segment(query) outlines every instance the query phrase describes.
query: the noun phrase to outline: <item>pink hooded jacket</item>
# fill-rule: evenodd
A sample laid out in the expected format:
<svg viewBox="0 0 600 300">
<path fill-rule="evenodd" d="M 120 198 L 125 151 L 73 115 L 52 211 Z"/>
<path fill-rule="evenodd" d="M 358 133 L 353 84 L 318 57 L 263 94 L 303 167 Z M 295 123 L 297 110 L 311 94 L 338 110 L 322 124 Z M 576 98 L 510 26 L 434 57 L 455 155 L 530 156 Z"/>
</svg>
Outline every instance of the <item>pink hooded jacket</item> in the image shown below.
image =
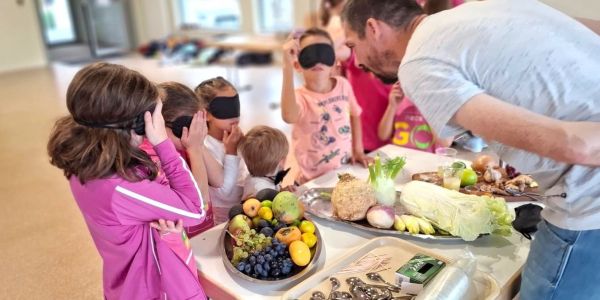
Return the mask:
<svg viewBox="0 0 600 300">
<path fill-rule="evenodd" d="M 154 147 L 161 161 L 161 168 L 171 185 L 165 185 L 155 181 L 144 180 L 137 182 L 129 182 L 117 176 L 89 181 L 82 185 L 75 175 L 70 178 L 71 190 L 87 224 L 96 246 L 103 260 L 103 275 L 104 295 L 106 299 L 207 299 L 195 275 L 160 236 L 158 232 L 150 227 L 149 223 L 158 219 L 175 220 L 182 219 L 185 225 L 197 225 L 204 221 L 206 213 L 198 186 L 184 159 L 179 155 L 171 141 L 167 140 Z"/>
</svg>

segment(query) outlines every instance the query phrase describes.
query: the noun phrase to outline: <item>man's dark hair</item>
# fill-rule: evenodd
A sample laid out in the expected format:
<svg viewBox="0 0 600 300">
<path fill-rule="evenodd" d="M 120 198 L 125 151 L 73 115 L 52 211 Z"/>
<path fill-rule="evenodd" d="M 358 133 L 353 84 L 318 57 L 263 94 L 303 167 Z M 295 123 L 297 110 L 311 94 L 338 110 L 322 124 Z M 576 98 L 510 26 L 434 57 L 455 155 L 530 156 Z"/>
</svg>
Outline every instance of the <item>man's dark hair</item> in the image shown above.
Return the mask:
<svg viewBox="0 0 600 300">
<path fill-rule="evenodd" d="M 452 4 L 450 0 L 428 0 L 423 7 L 424 12 L 429 15 L 437 13 L 452 8 Z"/>
<path fill-rule="evenodd" d="M 347 23 L 353 31 L 357 32 L 360 38 L 364 38 L 366 29 L 366 23 L 369 18 L 373 18 L 382 21 L 391 26 L 399 29 L 408 25 L 413 18 L 423 13 L 422 8 L 417 4 L 415 0 L 349 0 L 345 6 L 342 15 L 343 21 Z"/>
</svg>

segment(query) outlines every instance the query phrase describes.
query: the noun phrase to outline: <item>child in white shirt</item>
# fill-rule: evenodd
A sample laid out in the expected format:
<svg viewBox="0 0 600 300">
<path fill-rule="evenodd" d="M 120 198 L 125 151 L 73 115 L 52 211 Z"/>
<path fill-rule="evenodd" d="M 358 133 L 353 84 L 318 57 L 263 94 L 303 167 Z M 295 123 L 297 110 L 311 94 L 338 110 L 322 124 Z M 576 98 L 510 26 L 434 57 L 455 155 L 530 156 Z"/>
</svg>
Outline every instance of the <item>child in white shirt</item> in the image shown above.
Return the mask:
<svg viewBox="0 0 600 300">
<path fill-rule="evenodd" d="M 209 187 L 209 190 L 213 207 L 213 212 L 216 224 L 228 221 L 228 212 L 231 207 L 240 203 L 242 199 L 243 181 L 247 173 L 244 162 L 240 160 L 237 151 L 238 144 L 243 135 L 239 125 L 240 111 L 239 96 L 234 86 L 222 77 L 217 77 L 202 82 L 195 89 L 196 94 L 207 109 L 208 134 L 205 140 L 206 148 L 216 160 L 222 164 L 223 170 L 223 182 L 220 188 Z"/>
<path fill-rule="evenodd" d="M 289 150 L 289 145 L 286 136 L 280 130 L 266 126 L 257 126 L 250 130 L 241 140 L 239 146 L 239 150 L 244 160 L 249 172 L 244 184 L 243 199 L 253 198 L 262 190 L 269 189 L 281 191 L 281 183 L 289 171 L 289 169 L 284 170 L 285 161 Z M 284 190 L 295 190 L 295 186 L 289 186 Z"/>
</svg>

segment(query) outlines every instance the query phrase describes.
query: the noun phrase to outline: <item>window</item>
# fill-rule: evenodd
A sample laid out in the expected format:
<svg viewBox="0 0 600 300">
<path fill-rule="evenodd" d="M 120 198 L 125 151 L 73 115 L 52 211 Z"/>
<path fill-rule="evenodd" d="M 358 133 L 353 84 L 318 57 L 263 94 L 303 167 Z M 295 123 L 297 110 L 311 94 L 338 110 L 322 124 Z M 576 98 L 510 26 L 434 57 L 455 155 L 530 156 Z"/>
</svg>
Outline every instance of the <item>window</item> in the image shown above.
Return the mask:
<svg viewBox="0 0 600 300">
<path fill-rule="evenodd" d="M 293 0 L 259 0 L 259 22 L 261 32 L 288 32 L 292 30 L 294 26 L 294 15 Z"/>
<path fill-rule="evenodd" d="M 240 0 L 180 0 L 181 13 L 181 17 L 183 25 L 194 25 L 203 28 L 233 30 L 240 30 L 241 26 L 241 15 Z"/>
<path fill-rule="evenodd" d="M 39 0 L 40 13 L 44 30 L 44 35 L 48 44 L 51 45 L 72 42 L 76 41 L 76 35 L 72 20 L 70 7 L 67 0 Z"/>
</svg>

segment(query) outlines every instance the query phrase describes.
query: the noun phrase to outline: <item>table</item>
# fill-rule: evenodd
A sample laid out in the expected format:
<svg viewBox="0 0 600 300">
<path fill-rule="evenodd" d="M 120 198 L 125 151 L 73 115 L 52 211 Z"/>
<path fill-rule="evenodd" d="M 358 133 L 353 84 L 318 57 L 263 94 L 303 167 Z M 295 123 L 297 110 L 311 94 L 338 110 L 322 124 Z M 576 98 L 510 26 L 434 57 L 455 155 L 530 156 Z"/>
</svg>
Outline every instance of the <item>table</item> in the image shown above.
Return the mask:
<svg viewBox="0 0 600 300">
<path fill-rule="evenodd" d="M 204 46 L 207 47 L 212 47 L 227 50 L 235 50 L 259 53 L 271 53 L 281 51 L 284 40 L 280 39 L 275 36 L 251 35 L 231 35 L 220 39 L 206 40 Z M 248 85 L 240 85 L 239 68 L 234 61 L 233 65 L 224 65 L 227 73 L 226 78 L 230 80 L 239 92 L 248 91 L 252 89 L 252 86 Z"/>
<path fill-rule="evenodd" d="M 492 236 L 484 236 L 472 242 L 428 240 L 407 236 L 406 239 L 420 246 L 439 251 L 444 255 L 453 258 L 459 258 L 467 248 L 475 255 L 480 270 L 490 274 L 496 279 L 501 289 L 500 299 L 512 299 L 519 288 L 521 271 L 529 252 L 530 242 L 517 232 L 508 237 Z M 279 299 L 288 287 L 282 286 L 274 288 L 254 285 L 241 279 L 233 278 L 224 267 L 219 251 L 219 238 L 225 224 L 221 224 L 192 239 L 191 242 L 199 268 L 201 282 L 208 295 L 216 299 Z M 315 218 L 314 220 L 321 233 L 325 247 L 318 263 L 318 271 L 329 263 L 335 261 L 337 257 L 375 237 L 375 235 L 341 224 Z M 409 149 L 388 145 L 376 151 L 390 157 L 401 156 L 407 156 L 407 163 L 402 173 L 396 180 L 396 189 L 401 190 L 404 183 L 410 181 L 410 174 L 435 170 L 439 164 L 444 163 L 448 158 Z M 337 181 L 337 173 L 350 172 L 360 178 L 368 178 L 368 170 L 357 166 L 345 166 L 340 170 L 329 173 L 306 184 L 306 188 L 321 187 L 333 187 Z M 526 203 L 508 203 L 512 208 Z"/>
<path fill-rule="evenodd" d="M 220 39 L 208 40 L 204 43 L 206 47 L 213 47 L 246 51 L 268 53 L 276 51 L 280 51 L 284 41 L 274 36 L 246 35 L 233 35 Z"/>
</svg>

